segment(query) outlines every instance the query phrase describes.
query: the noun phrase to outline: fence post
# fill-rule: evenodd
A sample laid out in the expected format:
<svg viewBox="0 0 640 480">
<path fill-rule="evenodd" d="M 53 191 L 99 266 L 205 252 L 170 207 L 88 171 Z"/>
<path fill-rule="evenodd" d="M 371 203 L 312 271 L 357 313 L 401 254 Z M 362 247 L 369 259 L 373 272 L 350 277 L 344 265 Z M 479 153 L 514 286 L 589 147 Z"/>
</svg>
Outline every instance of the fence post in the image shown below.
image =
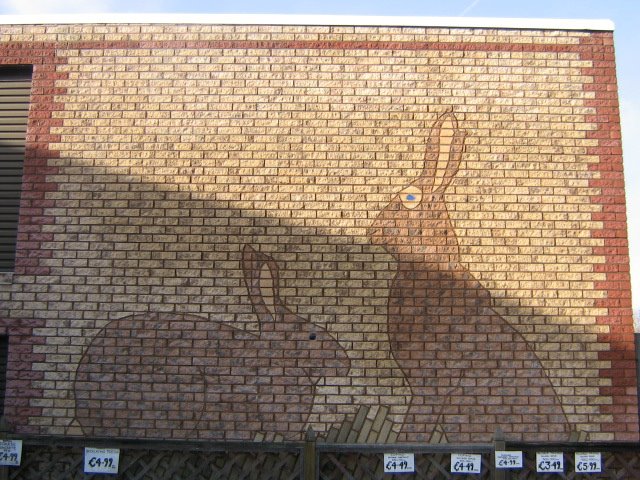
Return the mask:
<svg viewBox="0 0 640 480">
<path fill-rule="evenodd" d="M 496 480 L 505 480 L 505 470 L 496 468 L 495 453 L 497 451 L 501 451 L 505 450 L 506 446 L 504 433 L 498 428 L 494 434 L 493 451 L 491 457 L 491 470 L 493 473 L 493 478 Z"/>
<path fill-rule="evenodd" d="M 310 426 L 306 433 L 303 455 L 303 480 L 317 480 L 317 467 L 316 434 Z"/>
</svg>

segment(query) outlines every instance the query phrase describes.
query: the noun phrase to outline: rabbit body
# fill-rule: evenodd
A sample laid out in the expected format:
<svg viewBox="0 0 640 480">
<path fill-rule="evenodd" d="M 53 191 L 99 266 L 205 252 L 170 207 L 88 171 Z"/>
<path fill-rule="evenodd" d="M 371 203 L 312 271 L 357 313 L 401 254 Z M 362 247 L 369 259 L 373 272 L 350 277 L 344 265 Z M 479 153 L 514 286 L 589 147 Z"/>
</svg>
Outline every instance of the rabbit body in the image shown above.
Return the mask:
<svg viewBox="0 0 640 480">
<path fill-rule="evenodd" d="M 75 379 L 76 419 L 85 434 L 93 436 L 188 439 L 252 440 L 257 433 L 279 434 L 285 437 L 301 436 L 313 405 L 316 383 L 323 377 L 347 375 L 350 362 L 343 348 L 326 330 L 296 315 L 283 305 L 274 285 L 273 307 L 269 309 L 260 289 L 260 270 L 267 264 L 277 283 L 277 267 L 271 258 L 247 246 L 243 255 L 245 280 L 254 309 L 260 321 L 260 332 L 253 333 L 195 315 L 163 313 L 133 315 L 109 322 L 91 342 L 79 364 Z"/>
<path fill-rule="evenodd" d="M 397 260 L 397 272 L 390 287 L 388 303 L 388 330 L 391 349 L 412 390 L 412 396 L 399 440 L 413 442 L 465 442 L 490 441 L 498 427 L 511 438 L 520 439 L 532 435 L 539 440 L 566 440 L 570 429 L 556 393 L 539 360 L 526 341 L 508 322 L 493 310 L 491 294 L 461 265 L 458 242 L 445 205 L 444 192 L 457 171 L 464 147 L 465 132 L 457 128 L 457 121 L 452 113 L 445 113 L 438 118 L 431 131 L 424 171 L 383 209 L 370 227 L 369 235 L 374 244 L 382 245 Z M 441 156 L 442 131 L 445 124 L 451 124 L 452 138 L 446 150 L 448 161 L 439 186 L 435 185 L 438 161 Z"/>
</svg>

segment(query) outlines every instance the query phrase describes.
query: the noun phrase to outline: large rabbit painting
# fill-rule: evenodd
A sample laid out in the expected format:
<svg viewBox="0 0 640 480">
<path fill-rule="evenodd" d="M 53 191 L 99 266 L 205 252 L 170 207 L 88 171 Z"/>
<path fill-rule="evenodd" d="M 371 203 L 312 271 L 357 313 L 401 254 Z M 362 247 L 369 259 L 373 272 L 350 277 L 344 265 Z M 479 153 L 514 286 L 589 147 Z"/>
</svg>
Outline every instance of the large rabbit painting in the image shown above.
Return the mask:
<svg viewBox="0 0 640 480">
<path fill-rule="evenodd" d="M 75 376 L 76 421 L 86 435 L 146 438 L 252 440 L 258 434 L 279 435 L 284 438 L 299 437 L 306 428 L 307 419 L 313 406 L 315 387 L 322 377 L 346 376 L 351 364 L 344 349 L 325 329 L 295 314 L 283 304 L 279 291 L 279 269 L 273 258 L 245 245 L 241 261 L 246 286 L 259 326 L 259 332 L 250 332 L 215 320 L 193 315 L 161 313 L 128 316 L 109 322 L 91 342 L 83 356 Z"/>
<path fill-rule="evenodd" d="M 369 235 L 372 242 L 385 248 L 397 261 L 397 272 L 391 284 L 388 299 L 388 331 L 392 353 L 410 386 L 412 395 L 399 440 L 413 442 L 456 442 L 489 441 L 498 428 L 515 439 L 532 432 L 546 432 L 549 438 L 567 439 L 570 428 L 553 386 L 535 353 L 520 333 L 493 309 L 491 295 L 462 264 L 457 237 L 445 203 L 445 193 L 458 171 L 464 152 L 466 132 L 460 128 L 454 113 L 448 112 L 439 116 L 432 127 L 427 145 L 423 172 L 393 198 L 371 225 Z"/>
</svg>

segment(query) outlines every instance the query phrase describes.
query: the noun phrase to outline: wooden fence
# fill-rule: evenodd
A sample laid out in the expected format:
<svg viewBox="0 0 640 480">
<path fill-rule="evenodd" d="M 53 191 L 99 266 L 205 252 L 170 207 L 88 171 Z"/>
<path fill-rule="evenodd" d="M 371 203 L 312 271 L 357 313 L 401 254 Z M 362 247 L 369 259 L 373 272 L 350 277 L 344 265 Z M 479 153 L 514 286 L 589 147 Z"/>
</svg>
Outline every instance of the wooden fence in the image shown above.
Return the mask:
<svg viewBox="0 0 640 480">
<path fill-rule="evenodd" d="M 593 443 L 533 444 L 501 442 L 467 445 L 421 445 L 354 443 L 331 443 L 317 440 L 310 434 L 306 442 L 247 442 L 229 443 L 141 441 L 44 437 L 22 437 L 23 446 L 21 466 L 0 468 L 0 479 L 31 480 L 119 479 L 132 480 L 208 480 L 216 479 L 245 480 L 297 479 L 304 480 L 341 480 L 390 479 L 396 476 L 400 479 L 496 479 L 500 480 L 525 479 L 640 479 L 640 444 L 632 443 L 617 444 Z M 119 449 L 119 465 L 117 475 L 95 474 L 84 473 L 84 447 Z M 385 473 L 384 453 L 407 454 L 414 458 L 415 468 L 413 472 L 396 475 Z M 495 450 L 522 451 L 523 468 L 507 470 L 495 469 Z M 575 452 L 598 452 L 601 459 L 601 473 L 579 473 L 575 460 Z M 562 473 L 540 473 L 537 454 L 541 452 L 556 452 L 563 457 Z M 452 462 L 453 455 L 478 455 L 480 460 L 478 473 L 457 472 Z"/>
</svg>

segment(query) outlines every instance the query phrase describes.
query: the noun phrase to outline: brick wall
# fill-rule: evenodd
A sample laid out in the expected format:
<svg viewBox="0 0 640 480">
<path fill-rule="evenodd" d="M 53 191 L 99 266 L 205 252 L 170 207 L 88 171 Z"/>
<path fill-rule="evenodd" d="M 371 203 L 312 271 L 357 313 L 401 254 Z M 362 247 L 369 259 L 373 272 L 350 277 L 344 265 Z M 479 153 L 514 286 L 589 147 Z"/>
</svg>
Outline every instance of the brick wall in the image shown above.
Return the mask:
<svg viewBox="0 0 640 480">
<path fill-rule="evenodd" d="M 0 288 L 2 328 L 11 336 L 6 415 L 19 432 L 205 439 L 301 438 L 308 425 L 322 433 L 347 424 L 364 404 L 373 417 L 386 411 L 395 437 L 403 441 L 485 441 L 498 426 L 512 439 L 559 440 L 576 433 L 591 440 L 638 440 L 637 399 L 618 104 L 611 32 L 427 28 L 164 25 L 0 26 L 0 63 L 35 65 L 16 270 Z"/>
</svg>

